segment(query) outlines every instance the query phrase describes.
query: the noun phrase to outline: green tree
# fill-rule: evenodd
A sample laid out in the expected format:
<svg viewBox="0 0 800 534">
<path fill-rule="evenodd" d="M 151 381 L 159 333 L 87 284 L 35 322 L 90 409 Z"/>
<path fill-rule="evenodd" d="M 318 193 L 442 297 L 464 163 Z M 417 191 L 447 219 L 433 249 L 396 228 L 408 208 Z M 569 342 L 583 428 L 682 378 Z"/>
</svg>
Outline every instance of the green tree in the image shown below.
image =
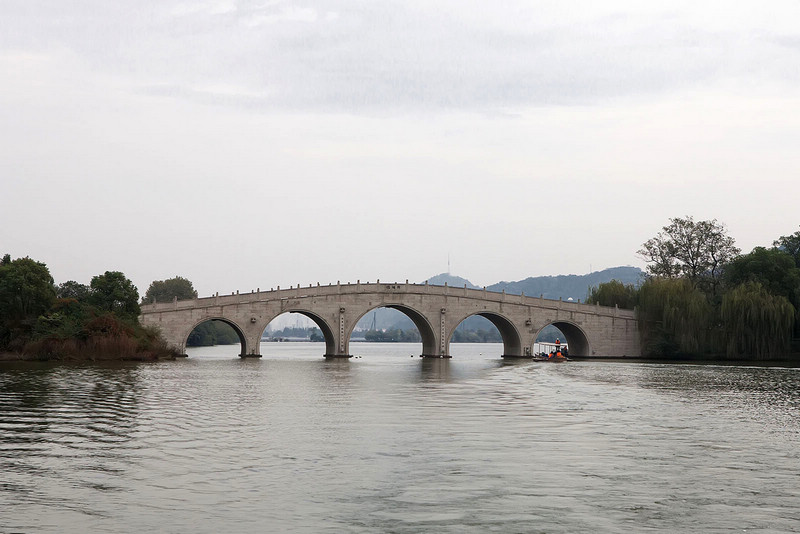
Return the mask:
<svg viewBox="0 0 800 534">
<path fill-rule="evenodd" d="M 798 231 L 788 236 L 782 236 L 777 240 L 773 242 L 773 246 L 792 256 L 797 267 L 800 267 L 800 231 Z"/>
<path fill-rule="evenodd" d="M 763 247 L 756 247 L 748 254 L 740 256 L 729 263 L 725 268 L 723 279 L 727 287 L 734 288 L 748 282 L 757 282 L 770 294 L 787 298 L 797 310 L 800 305 L 800 271 L 791 255 L 777 248 L 767 249 Z"/>
<path fill-rule="evenodd" d="M 734 239 L 728 236 L 725 226 L 715 220 L 695 222 L 691 216 L 684 218 L 674 218 L 654 237 L 645 242 L 638 252 L 648 263 L 647 270 L 650 275 L 668 278 L 686 277 L 694 287 L 698 287 L 714 296 L 721 279 L 723 266 L 737 256 L 741 250 L 734 246 Z"/>
<path fill-rule="evenodd" d="M 216 320 L 209 320 L 198 325 L 190 334 L 187 340 L 187 346 L 209 346 L 220 345 L 239 344 L 240 340 L 235 330 L 227 322 Z"/>
<path fill-rule="evenodd" d="M 0 265 L 0 345 L 6 346 L 13 338 L 24 337 L 30 334 L 39 316 L 45 314 L 56 299 L 54 281 L 46 265 L 28 257 L 11 260 L 9 255 L 5 255 Z"/>
<path fill-rule="evenodd" d="M 788 350 L 795 316 L 795 309 L 785 297 L 771 294 L 759 282 L 746 282 L 727 292 L 723 298 L 721 316 L 725 329 L 727 343 L 726 350 L 728 356 L 741 356 L 760 359 L 779 356 Z"/>
<path fill-rule="evenodd" d="M 617 280 L 612 280 L 608 282 L 601 283 L 596 287 L 591 288 L 588 296 L 586 300 L 587 304 L 598 304 L 604 306 L 616 306 L 626 309 L 633 309 L 636 305 L 636 301 L 638 290 L 633 284 L 624 284 Z"/>
<path fill-rule="evenodd" d="M 93 277 L 90 283 L 91 291 L 89 302 L 96 308 L 101 311 L 111 312 L 124 319 L 137 323 L 140 312 L 138 291 L 134 284 L 120 271 L 107 271 L 103 274 Z"/>
<path fill-rule="evenodd" d="M 164 280 L 152 282 L 146 292 L 143 298 L 143 303 L 160 302 L 171 302 L 176 296 L 178 300 L 188 300 L 197 298 L 198 294 L 190 280 L 179 276 Z"/>
<path fill-rule="evenodd" d="M 33 338 L 80 339 L 86 339 L 84 326 L 96 316 L 96 310 L 88 304 L 72 298 L 58 298 L 47 314 L 39 316 L 34 329 Z"/>
<path fill-rule="evenodd" d="M 64 282 L 58 285 L 56 292 L 59 299 L 74 299 L 82 302 L 88 300 L 91 293 L 91 288 L 85 284 L 81 284 L 75 281 L 69 280 L 71 281 Z"/>
</svg>

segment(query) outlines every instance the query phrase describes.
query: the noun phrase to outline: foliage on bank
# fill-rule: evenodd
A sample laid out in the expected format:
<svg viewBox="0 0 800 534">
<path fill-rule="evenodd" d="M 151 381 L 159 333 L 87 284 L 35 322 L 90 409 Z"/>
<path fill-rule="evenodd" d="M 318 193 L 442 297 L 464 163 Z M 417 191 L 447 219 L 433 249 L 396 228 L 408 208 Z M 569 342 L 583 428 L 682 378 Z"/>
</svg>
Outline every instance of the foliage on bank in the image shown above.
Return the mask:
<svg viewBox="0 0 800 534">
<path fill-rule="evenodd" d="M 391 329 L 385 330 L 369 330 L 364 333 L 365 342 L 418 342 L 422 340 L 419 333 L 416 329 L 411 330 Z"/>
<path fill-rule="evenodd" d="M 189 334 L 186 345 L 192 347 L 223 345 L 239 344 L 241 341 L 235 330 L 225 322 L 216 320 L 211 320 L 200 324 Z"/>
<path fill-rule="evenodd" d="M 7 253 L 0 262 L 0 351 L 13 358 L 48 360 L 149 360 L 176 356 L 155 329 L 144 327 L 138 323 L 139 308 L 137 287 L 119 271 L 108 271 L 93 278 L 88 286 L 74 281 L 69 281 L 56 286 L 46 265 L 27 257 L 12 260 Z"/>
<path fill-rule="evenodd" d="M 648 263 L 648 277 L 639 287 L 627 286 L 615 281 L 590 289 L 587 302 L 637 310 L 643 355 L 654 357 L 703 357 L 763 360 L 797 357 L 800 349 L 800 231 L 776 239 L 771 248 L 757 247 L 747 254 L 741 254 L 721 223 L 714 221 L 696 221 L 688 217 L 672 219 L 655 238 L 648 240 L 639 252 Z"/>
<path fill-rule="evenodd" d="M 795 320 L 796 310 L 787 298 L 771 293 L 758 282 L 746 282 L 735 287 L 724 295 L 721 307 L 721 319 L 725 329 L 726 351 L 727 356 L 736 356 L 740 354 L 750 354 L 759 359 L 764 359 L 773 355 L 785 353 L 789 350 L 792 330 Z"/>
</svg>

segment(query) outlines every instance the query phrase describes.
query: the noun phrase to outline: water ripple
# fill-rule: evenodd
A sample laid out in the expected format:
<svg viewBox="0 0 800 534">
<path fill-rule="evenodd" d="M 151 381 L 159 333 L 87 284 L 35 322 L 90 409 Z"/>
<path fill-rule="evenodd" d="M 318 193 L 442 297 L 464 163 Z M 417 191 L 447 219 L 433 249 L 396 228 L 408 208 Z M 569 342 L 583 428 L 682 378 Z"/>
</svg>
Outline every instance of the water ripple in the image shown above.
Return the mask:
<svg viewBox="0 0 800 534">
<path fill-rule="evenodd" d="M 318 357 L 316 344 L 304 350 L 294 343 L 283 357 L 277 346 L 260 362 L 215 358 L 131 365 L 16 365 L 0 369 L 0 505 L 4 511 L 0 531 L 73 532 L 163 531 L 234 532 L 514 532 L 725 531 L 736 529 L 791 531 L 799 524 L 797 469 L 800 458 L 800 371 L 790 368 L 577 362 L 560 365 L 531 362 L 508 362 L 485 356 L 486 346 L 451 361 L 408 359 L 409 347 L 371 347 L 360 360 L 326 362 Z"/>
</svg>

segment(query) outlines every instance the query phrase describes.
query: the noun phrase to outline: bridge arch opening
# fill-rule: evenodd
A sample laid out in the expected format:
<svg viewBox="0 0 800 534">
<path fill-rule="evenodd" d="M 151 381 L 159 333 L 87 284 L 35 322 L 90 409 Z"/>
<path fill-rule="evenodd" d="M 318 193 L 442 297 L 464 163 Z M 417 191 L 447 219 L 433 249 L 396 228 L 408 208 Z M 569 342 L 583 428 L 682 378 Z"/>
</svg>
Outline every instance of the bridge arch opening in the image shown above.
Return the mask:
<svg viewBox="0 0 800 534">
<path fill-rule="evenodd" d="M 591 356 L 591 349 L 588 338 L 585 333 L 580 327 L 573 323 L 564 321 L 557 321 L 543 327 L 539 332 L 534 343 L 534 352 L 537 353 L 543 352 L 547 353 L 554 349 L 556 340 L 560 341 L 562 347 L 566 346 L 566 350 L 569 356 Z"/>
<path fill-rule="evenodd" d="M 459 347 L 459 343 L 502 343 L 502 350 L 496 355 L 506 357 L 519 357 L 523 355 L 521 336 L 511 321 L 502 315 L 491 312 L 479 312 L 463 318 L 450 333 L 447 343 L 447 355 L 458 356 L 466 347 Z"/>
<path fill-rule="evenodd" d="M 436 354 L 436 338 L 432 327 L 426 317 L 420 312 L 408 306 L 396 304 L 388 304 L 371 308 L 363 313 L 354 324 L 350 332 L 349 342 L 391 342 L 422 343 L 420 356 L 431 356 Z"/>
<path fill-rule="evenodd" d="M 187 335 L 184 344 L 187 354 L 191 357 L 215 357 L 230 352 L 232 356 L 240 356 L 246 353 L 247 348 L 246 339 L 240 327 L 234 322 L 221 317 L 211 317 L 203 320 L 194 325 Z"/>
<path fill-rule="evenodd" d="M 318 315 L 307 310 L 292 310 L 280 314 L 273 318 L 266 326 L 260 338 L 262 345 L 274 342 L 325 342 L 325 355 L 335 354 L 336 346 L 336 341 L 333 331 L 326 321 Z M 263 355 L 270 347 L 262 347 L 261 354 Z"/>
</svg>

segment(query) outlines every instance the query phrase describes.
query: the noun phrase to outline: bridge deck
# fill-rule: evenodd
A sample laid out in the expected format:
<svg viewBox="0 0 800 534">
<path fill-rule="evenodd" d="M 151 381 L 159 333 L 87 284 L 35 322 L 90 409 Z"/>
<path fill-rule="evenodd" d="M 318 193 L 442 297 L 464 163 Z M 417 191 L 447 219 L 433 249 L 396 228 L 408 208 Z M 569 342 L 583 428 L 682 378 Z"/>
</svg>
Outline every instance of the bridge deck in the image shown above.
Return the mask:
<svg viewBox="0 0 800 534">
<path fill-rule="evenodd" d="M 267 291 L 253 290 L 249 293 L 236 292 L 229 295 L 217 295 L 190 300 L 141 304 L 142 314 L 174 310 L 190 309 L 262 302 L 287 299 L 375 293 L 406 295 L 433 295 L 469 298 L 485 301 L 509 303 L 559 310 L 568 310 L 585 313 L 590 307 L 593 314 L 614 317 L 634 318 L 635 314 L 632 310 L 627 310 L 571 301 L 548 299 L 517 294 L 443 285 L 404 283 L 358 283 L 299 286 L 287 288 L 271 289 Z"/>
</svg>

